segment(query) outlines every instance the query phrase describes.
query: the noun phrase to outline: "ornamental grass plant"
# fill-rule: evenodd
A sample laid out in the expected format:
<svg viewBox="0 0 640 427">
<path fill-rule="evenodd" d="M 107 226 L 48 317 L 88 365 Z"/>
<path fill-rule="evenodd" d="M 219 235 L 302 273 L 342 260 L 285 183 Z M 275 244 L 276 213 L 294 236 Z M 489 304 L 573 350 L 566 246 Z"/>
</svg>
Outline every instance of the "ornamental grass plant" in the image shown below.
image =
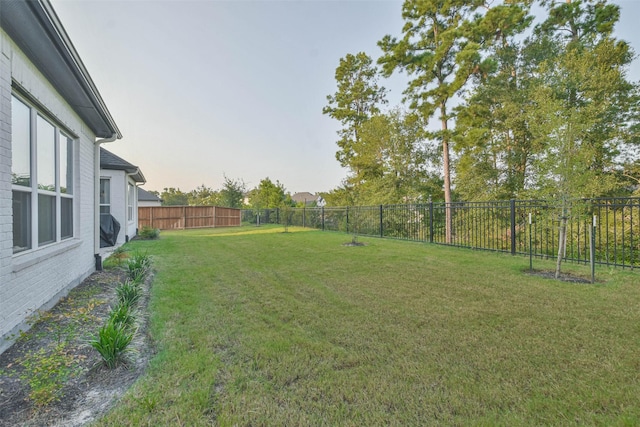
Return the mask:
<svg viewBox="0 0 640 427">
<path fill-rule="evenodd" d="M 93 338 L 89 343 L 101 356 L 105 365 L 111 369 L 115 368 L 118 364 L 126 362 L 125 357 L 129 350 L 129 346 L 135 334 L 135 330 L 123 320 L 119 314 L 110 317 L 104 325 L 99 329 L 97 337 Z"/>
<path fill-rule="evenodd" d="M 125 268 L 127 275 L 127 279 L 116 286 L 115 291 L 119 302 L 111 309 L 108 320 L 99 330 L 97 335 L 89 343 L 101 356 L 105 365 L 111 369 L 126 361 L 126 355 L 130 352 L 129 346 L 136 333 L 136 306 L 142 295 L 142 283 L 146 278 L 151 268 L 151 260 L 148 255 L 137 252 L 133 252 L 126 261 Z"/>
<path fill-rule="evenodd" d="M 136 281 L 128 279 L 122 283 L 116 286 L 116 293 L 120 304 L 132 308 L 134 308 L 137 303 L 140 299 L 142 295 L 142 290 L 140 280 Z"/>
</svg>

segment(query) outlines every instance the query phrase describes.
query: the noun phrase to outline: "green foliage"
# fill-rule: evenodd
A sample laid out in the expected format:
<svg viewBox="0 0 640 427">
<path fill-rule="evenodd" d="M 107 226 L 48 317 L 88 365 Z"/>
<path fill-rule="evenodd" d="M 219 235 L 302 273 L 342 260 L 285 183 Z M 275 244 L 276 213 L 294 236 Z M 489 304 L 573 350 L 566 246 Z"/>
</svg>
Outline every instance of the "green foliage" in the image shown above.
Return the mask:
<svg viewBox="0 0 640 427">
<path fill-rule="evenodd" d="M 283 203 L 279 209 L 280 211 L 280 222 L 284 227 L 284 232 L 287 233 L 292 222 L 292 217 L 295 212 L 291 204 Z"/>
<path fill-rule="evenodd" d="M 263 209 L 278 208 L 284 203 L 291 203 L 290 197 L 287 193 L 283 185 L 277 180 L 274 184 L 268 177 L 262 180 L 261 179 L 259 186 L 250 192 L 249 197 L 249 204 L 255 209 Z"/>
<path fill-rule="evenodd" d="M 126 354 L 130 351 L 129 346 L 135 334 L 135 308 L 142 295 L 141 284 L 151 269 L 151 257 L 136 250 L 129 258 L 126 265 L 128 278 L 125 282 L 119 284 L 115 289 L 119 302 L 112 308 L 107 321 L 100 329 L 97 336 L 92 339 L 89 343 L 95 350 L 99 352 L 107 368 L 113 368 L 125 360 Z"/>
<path fill-rule="evenodd" d="M 24 370 L 20 375 L 20 379 L 28 384 L 30 389 L 29 394 L 29 398 L 36 406 L 43 407 L 60 400 L 64 396 L 63 391 L 64 384 L 71 378 L 79 372 L 76 361 L 72 355 L 68 354 L 66 347 L 66 342 L 60 342 L 51 348 L 43 348 L 36 351 L 30 352 L 21 357 L 18 362 Z"/>
<path fill-rule="evenodd" d="M 216 206 L 221 205 L 221 195 L 219 191 L 216 191 L 203 184 L 187 194 L 188 200 L 187 204 L 193 206 Z"/>
<path fill-rule="evenodd" d="M 195 189 L 187 193 L 175 188 L 165 188 L 163 192 L 159 194 L 155 192 L 163 201 L 163 206 L 216 206 L 236 208 L 242 208 L 244 196 L 246 190 L 246 186 L 242 179 L 231 179 L 224 175 L 224 182 L 221 189 L 215 190 L 203 184 L 199 186 Z"/>
<path fill-rule="evenodd" d="M 136 318 L 134 306 L 138 299 L 134 299 L 133 303 L 131 299 L 127 299 L 123 300 L 121 299 L 111 310 L 109 314 L 109 321 L 115 324 L 120 324 L 124 325 L 129 328 L 133 328 L 135 324 Z"/>
<path fill-rule="evenodd" d="M 151 260 L 149 255 L 138 252 L 134 252 L 128 259 L 126 263 L 126 269 L 128 277 L 135 282 L 139 282 L 143 280 L 149 272 L 151 267 Z"/>
<path fill-rule="evenodd" d="M 497 65 L 495 73 L 491 73 L 483 79 L 476 80 L 474 89 L 470 93 L 464 104 L 456 108 L 457 117 L 454 148 L 458 155 L 455 181 L 457 194 L 464 201 L 499 200 L 522 197 L 527 179 L 532 180 L 529 170 L 537 152 L 529 124 L 532 111 L 536 106 L 531 96 L 536 88 L 531 71 L 533 60 L 512 37 L 507 44 L 495 46 L 492 56 Z"/>
<path fill-rule="evenodd" d="M 139 232 L 138 234 L 140 238 L 147 239 L 151 239 L 151 240 L 159 238 L 160 232 L 161 231 L 157 228 L 153 228 L 148 226 L 144 226 Z"/>
<path fill-rule="evenodd" d="M 240 208 L 243 206 L 244 196 L 246 189 L 246 184 L 240 179 L 234 179 L 228 178 L 225 174 L 223 188 L 219 191 L 220 197 L 220 206 L 235 208 Z"/>
<path fill-rule="evenodd" d="M 386 89 L 377 83 L 378 71 L 370 57 L 363 52 L 353 55 L 348 53 L 345 58 L 341 58 L 335 73 L 338 89 L 335 94 L 327 96 L 328 105 L 323 108 L 322 112 L 339 121 L 344 128 L 338 131 L 340 138 L 337 143 L 340 149 L 336 154 L 336 158 L 343 167 L 349 167 L 354 173 L 358 174 L 358 166 L 353 163 L 357 156 L 356 145 L 360 143 L 360 129 L 363 123 L 379 112 L 379 105 L 387 102 L 385 98 Z"/>
<path fill-rule="evenodd" d="M 116 293 L 120 304 L 133 308 L 138 302 L 142 295 L 142 291 L 140 283 L 133 280 L 127 280 L 115 287 Z"/>
<path fill-rule="evenodd" d="M 442 142 L 442 156 L 445 202 L 451 202 L 449 151 L 450 134 L 448 125 L 451 115 L 448 104 L 451 98 L 458 94 L 472 75 L 482 75 L 493 67 L 493 62 L 482 58 L 481 51 L 493 42 L 497 31 L 506 34 L 518 27 L 512 23 L 522 19 L 523 12 L 518 5 L 493 7 L 488 9 L 483 15 L 479 13 L 482 3 L 470 1 L 459 1 L 443 2 L 435 0 L 420 1 L 408 0 L 403 5 L 403 17 L 406 23 L 403 29 L 403 35 L 400 40 L 387 35 L 378 44 L 386 54 L 378 62 L 383 66 L 384 74 L 388 76 L 397 70 L 402 70 L 413 76 L 405 92 L 410 103 L 411 109 L 422 116 L 425 122 L 439 111 L 443 131 L 433 134 Z"/>
<path fill-rule="evenodd" d="M 546 2 L 550 16 L 536 27 L 531 45 L 543 47 L 551 46 L 543 56 L 536 70 L 536 90 L 533 95 L 536 106 L 532 113 L 531 130 L 541 148 L 533 164 L 534 174 L 539 177 L 537 190 L 545 196 L 552 195 L 556 202 L 560 220 L 560 246 L 557 258 L 556 278 L 560 275 L 562 257 L 569 215 L 579 216 L 585 214 L 585 210 L 570 209 L 568 201 L 581 198 L 602 196 L 616 190 L 618 176 L 612 172 L 620 158 L 621 145 L 630 140 L 629 128 L 639 119 L 633 116 L 636 110 L 633 85 L 626 80 L 625 69 L 631 62 L 633 55 L 627 43 L 610 37 L 619 16 L 619 7 L 602 1 L 594 3 L 572 2 L 561 4 Z"/>
<path fill-rule="evenodd" d="M 424 123 L 417 115 L 404 114 L 397 108 L 386 114 L 379 114 L 362 124 L 360 131 L 360 141 L 354 145 L 355 158 L 352 163 L 357 171 L 349 181 L 357 188 L 358 204 L 364 205 L 377 204 L 398 204 L 422 200 L 425 194 L 437 199 L 442 199 L 442 181 L 433 173 L 437 159 L 437 151 L 430 147 L 423 138 Z"/>
<path fill-rule="evenodd" d="M 127 250 L 124 245 L 120 246 L 106 258 L 103 262 L 103 268 L 106 269 L 117 268 L 123 265 L 127 259 L 128 255 Z"/>
<path fill-rule="evenodd" d="M 98 332 L 98 336 L 89 341 L 90 346 L 99 352 L 106 366 L 111 369 L 115 368 L 119 364 L 124 362 L 127 354 L 130 350 L 129 346 L 134 337 L 135 331 L 129 326 L 125 322 L 121 322 L 117 315 L 109 318 L 105 325 L 102 326 Z"/>
<path fill-rule="evenodd" d="M 523 39 L 508 38 L 501 44 L 493 44 L 490 54 L 497 67 L 485 78 L 476 80 L 464 106 L 458 109 L 456 144 L 460 155 L 457 170 L 456 189 L 465 200 L 478 200 L 533 197 L 559 200 L 624 194 L 633 183 L 633 175 L 626 172 L 638 157 L 631 144 L 634 140 L 634 129 L 638 123 L 638 86 L 627 81 L 624 74 L 634 55 L 626 43 L 612 38 L 612 31 L 619 17 L 619 6 L 603 1 L 556 2 L 545 0 L 540 3 L 547 9 L 548 16 L 535 27 L 530 37 Z"/>
<path fill-rule="evenodd" d="M 163 192 L 159 195 L 162 200 L 162 206 L 181 206 L 188 205 L 188 194 L 184 193 L 178 188 L 169 187 L 171 188 L 164 188 Z"/>
</svg>

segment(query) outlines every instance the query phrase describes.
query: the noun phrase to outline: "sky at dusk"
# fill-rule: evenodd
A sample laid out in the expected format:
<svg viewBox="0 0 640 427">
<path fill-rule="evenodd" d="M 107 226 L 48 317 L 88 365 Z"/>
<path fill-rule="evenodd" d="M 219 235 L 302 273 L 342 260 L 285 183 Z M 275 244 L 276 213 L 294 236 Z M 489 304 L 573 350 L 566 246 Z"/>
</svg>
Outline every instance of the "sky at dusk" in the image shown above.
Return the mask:
<svg viewBox="0 0 640 427">
<path fill-rule="evenodd" d="M 147 180 L 144 189 L 161 191 L 167 186 L 189 191 L 203 184 L 216 190 L 222 186 L 225 177 L 244 180 L 250 190 L 266 177 L 280 181 L 290 193 L 328 191 L 340 185 L 347 173 L 335 159 L 338 122 L 321 113 L 328 95 L 336 91 L 335 72 L 341 57 L 363 51 L 375 59 L 382 54 L 376 43 L 386 34 L 401 36 L 401 0 L 255 1 L 171 1 L 51 0 L 54 8 L 122 133 L 124 138 L 103 147 L 141 168 Z M 640 0 L 619 0 L 621 19 L 616 31 L 617 36 L 629 42 L 636 52 L 640 54 Z M 406 80 L 401 74 L 379 82 L 389 90 L 390 106 L 399 106 Z M 640 60 L 636 59 L 629 72 L 629 80 L 640 81 Z"/>
</svg>

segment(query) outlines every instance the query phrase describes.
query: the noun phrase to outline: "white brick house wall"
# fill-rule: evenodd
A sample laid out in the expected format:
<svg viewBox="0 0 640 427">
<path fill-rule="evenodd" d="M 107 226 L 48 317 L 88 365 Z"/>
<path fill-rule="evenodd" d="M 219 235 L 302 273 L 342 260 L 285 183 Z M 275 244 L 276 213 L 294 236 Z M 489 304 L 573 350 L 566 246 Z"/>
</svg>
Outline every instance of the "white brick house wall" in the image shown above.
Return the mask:
<svg viewBox="0 0 640 427">
<path fill-rule="evenodd" d="M 95 270 L 95 210 L 96 154 L 95 136 L 61 96 L 13 42 L 4 31 L 0 31 L 0 238 L 0 353 L 11 344 L 7 338 L 25 326 L 26 319 L 37 310 L 49 307 Z M 74 218 L 73 238 L 13 255 L 11 171 L 11 104 L 12 82 L 36 105 L 38 109 L 52 118 L 74 138 L 73 214 Z"/>
</svg>

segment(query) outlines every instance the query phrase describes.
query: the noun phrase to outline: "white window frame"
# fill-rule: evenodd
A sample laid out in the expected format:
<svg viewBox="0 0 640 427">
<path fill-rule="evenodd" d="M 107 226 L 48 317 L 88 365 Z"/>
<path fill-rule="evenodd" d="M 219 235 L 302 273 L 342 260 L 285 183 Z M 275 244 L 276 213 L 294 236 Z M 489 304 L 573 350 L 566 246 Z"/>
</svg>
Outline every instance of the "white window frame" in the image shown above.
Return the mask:
<svg viewBox="0 0 640 427">
<path fill-rule="evenodd" d="M 136 186 L 128 180 L 127 185 L 127 219 L 130 223 L 134 221 L 135 196 L 136 192 Z"/>
<path fill-rule="evenodd" d="M 31 252 L 43 247 L 51 246 L 75 237 L 76 221 L 74 213 L 76 208 L 75 194 L 77 172 L 75 162 L 76 154 L 77 138 L 73 137 L 72 133 L 62 127 L 54 120 L 35 105 L 13 91 L 11 96 L 24 105 L 29 109 L 30 186 L 12 184 L 12 201 L 14 193 L 18 192 L 29 195 L 30 208 L 24 223 L 28 224 L 29 246 L 23 247 L 12 246 L 14 255 Z M 37 128 L 38 118 L 43 119 L 53 127 L 54 161 L 54 188 L 38 188 L 38 171 Z M 39 196 L 53 197 L 55 203 L 53 225 L 55 230 L 51 239 L 42 243 L 39 242 Z M 70 210 L 67 210 L 71 217 L 70 231 L 67 226 L 67 235 L 62 236 L 63 221 L 68 222 L 68 217 L 62 218 L 62 200 L 66 202 L 71 201 Z M 70 171 L 61 171 L 60 152 L 61 143 L 68 143 L 67 149 L 71 151 L 66 163 Z M 61 189 L 61 173 L 70 173 L 66 178 L 70 180 L 64 190 Z"/>
<path fill-rule="evenodd" d="M 106 203 L 103 203 L 102 194 L 100 194 L 99 199 L 99 212 L 102 216 L 102 214 L 111 214 L 111 177 L 100 177 L 100 192 L 102 192 L 102 182 L 105 181 L 109 183 L 108 188 L 108 194 L 106 194 Z M 107 208 L 107 212 L 103 212 L 103 208 Z"/>
</svg>

